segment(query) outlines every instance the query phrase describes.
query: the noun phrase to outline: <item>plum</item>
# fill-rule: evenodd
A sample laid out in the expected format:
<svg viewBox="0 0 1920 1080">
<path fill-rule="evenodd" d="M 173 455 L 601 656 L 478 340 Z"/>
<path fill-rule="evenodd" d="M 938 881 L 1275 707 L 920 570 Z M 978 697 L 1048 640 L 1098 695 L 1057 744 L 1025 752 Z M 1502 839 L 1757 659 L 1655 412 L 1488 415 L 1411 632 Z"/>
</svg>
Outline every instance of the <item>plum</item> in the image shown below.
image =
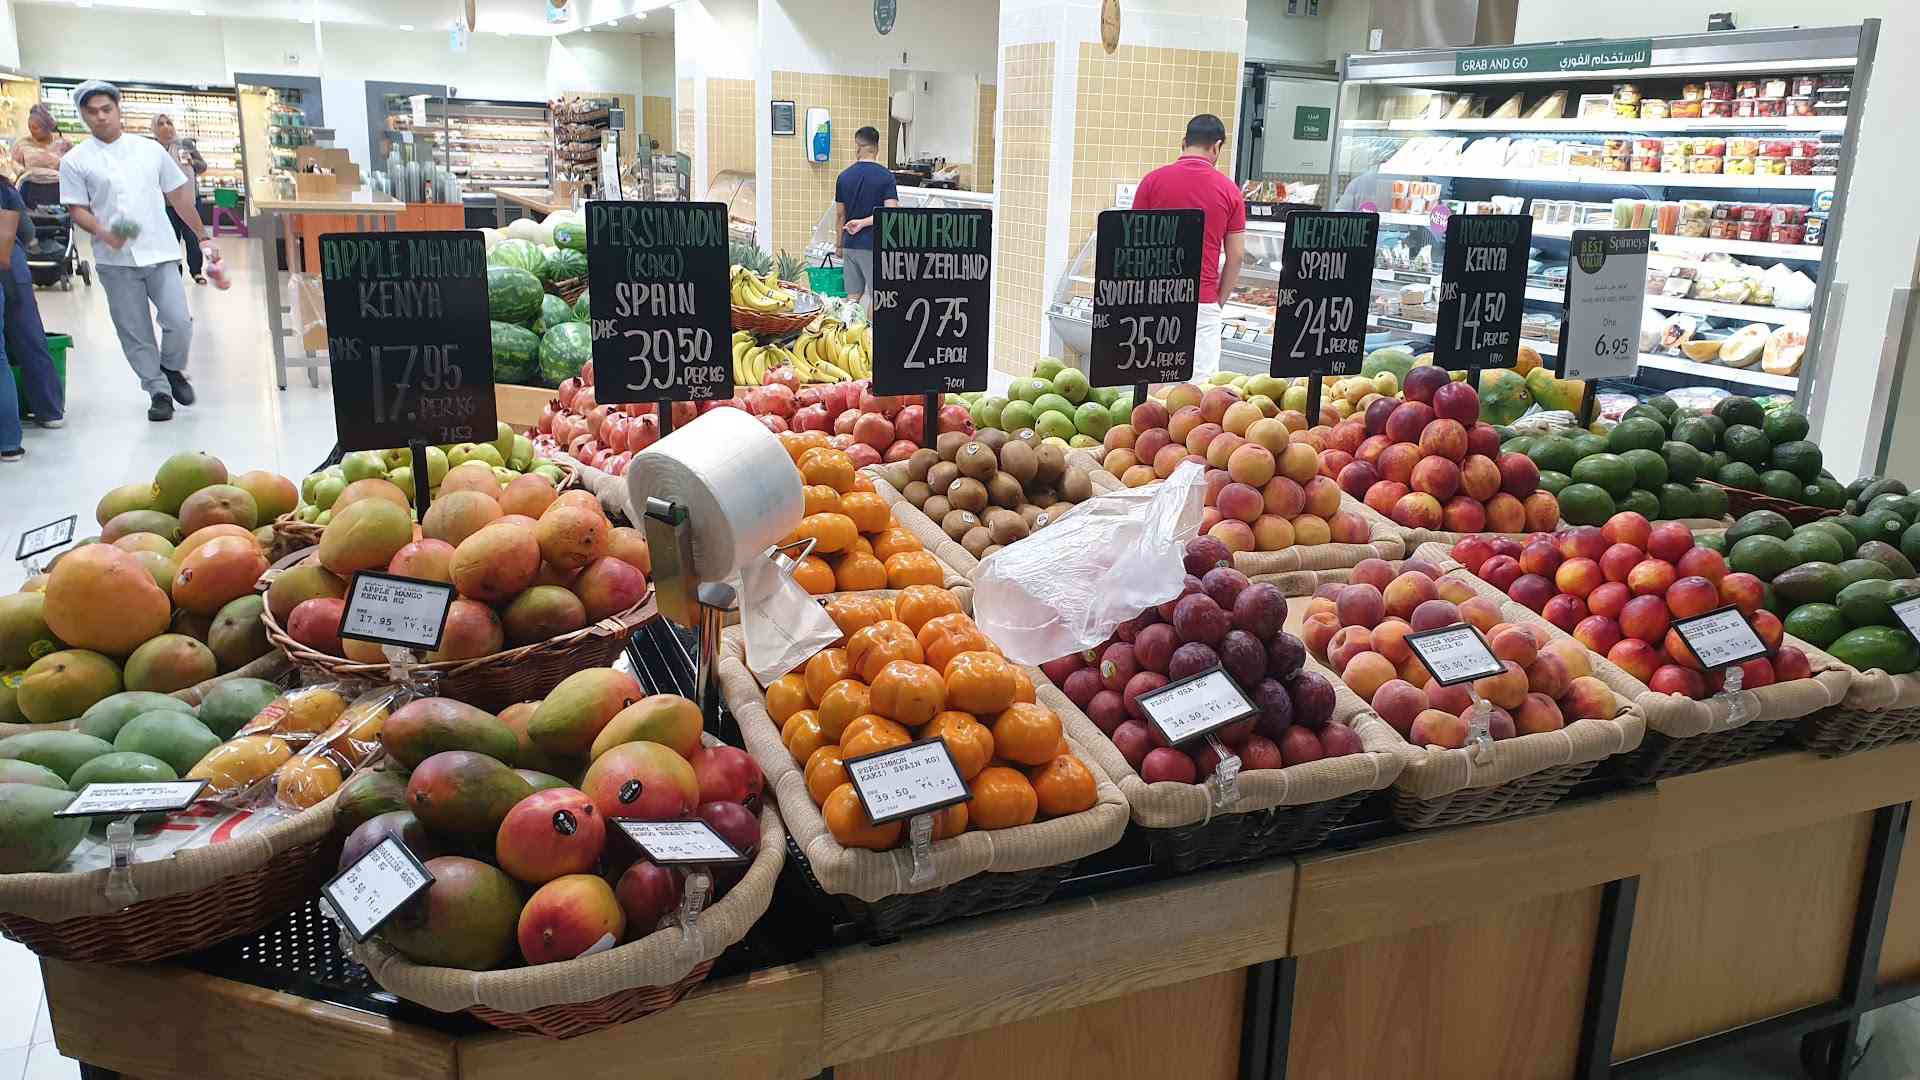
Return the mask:
<svg viewBox="0 0 1920 1080">
<path fill-rule="evenodd" d="M 1327 757 L 1346 756 L 1359 753 L 1363 750 L 1362 741 L 1356 732 L 1346 724 L 1338 722 L 1330 722 L 1319 733 L 1319 739 Z"/>
<path fill-rule="evenodd" d="M 1208 595 L 1201 593 L 1183 597 L 1176 602 L 1173 617 L 1169 620 L 1183 641 L 1216 645 L 1223 640 L 1231 625 L 1230 615 Z"/>
<path fill-rule="evenodd" d="M 1290 766 L 1319 760 L 1326 756 L 1325 748 L 1315 731 L 1299 726 L 1287 728 L 1279 743 L 1284 764 Z"/>
<path fill-rule="evenodd" d="M 1199 642 L 1188 642 L 1175 649 L 1170 659 L 1166 676 L 1168 680 L 1178 680 L 1221 665 L 1220 655 L 1209 645 Z"/>
<path fill-rule="evenodd" d="M 1124 642 L 1134 642 L 1139 632 L 1147 627 L 1162 622 L 1156 609 L 1149 608 L 1141 614 L 1120 624 L 1115 630 L 1113 636 L 1118 640 Z"/>
<path fill-rule="evenodd" d="M 1104 684 L 1098 670 L 1090 667 L 1082 667 L 1069 674 L 1061 687 L 1062 692 L 1078 707 L 1085 711 L 1096 694 L 1103 690 Z"/>
<path fill-rule="evenodd" d="M 1246 631 L 1262 642 L 1268 641 L 1283 628 L 1287 614 L 1287 605 L 1284 595 L 1276 586 L 1266 583 L 1251 583 L 1238 594 L 1231 607 L 1231 621 L 1234 628 Z"/>
<path fill-rule="evenodd" d="M 1231 566 L 1232 554 L 1225 544 L 1215 538 L 1202 534 L 1187 542 L 1184 553 L 1184 564 L 1188 574 L 1197 577 L 1215 568 Z"/>
<path fill-rule="evenodd" d="M 1180 644 L 1179 637 L 1171 625 L 1160 621 L 1139 631 L 1133 642 L 1134 658 L 1140 668 L 1166 675 L 1173 652 Z"/>
<path fill-rule="evenodd" d="M 1110 734 L 1110 738 L 1130 767 L 1138 770 L 1149 752 L 1153 750 L 1154 746 L 1148 725 L 1141 721 L 1130 719 L 1117 726 Z"/>
<path fill-rule="evenodd" d="M 1267 661 L 1266 647 L 1254 635 L 1242 630 L 1235 629 L 1228 632 L 1221 642 L 1218 651 L 1221 665 L 1242 689 L 1256 687 L 1266 675 Z"/>
<path fill-rule="evenodd" d="M 1307 654 L 1306 645 L 1300 638 L 1283 630 L 1268 640 L 1268 673 L 1275 678 L 1290 679 L 1302 672 Z"/>
<path fill-rule="evenodd" d="M 1086 666 L 1084 659 L 1077 652 L 1049 661 L 1040 665 L 1042 670 L 1055 685 L 1064 686 L 1064 682 L 1073 672 Z"/>
<path fill-rule="evenodd" d="M 1118 641 L 1106 647 L 1101 655 L 1099 670 L 1104 688 L 1118 692 L 1124 690 L 1128 682 L 1141 668 L 1135 658 L 1133 645 L 1123 641 Z"/>
<path fill-rule="evenodd" d="M 1277 679 L 1269 677 L 1262 680 L 1256 685 L 1251 696 L 1259 712 L 1256 718 L 1256 729 L 1270 739 L 1276 740 L 1293 723 L 1293 702 L 1287 687 Z"/>
<path fill-rule="evenodd" d="M 1102 689 L 1095 693 L 1083 708 L 1091 720 L 1105 733 L 1112 736 L 1119 727 L 1127 721 L 1127 714 L 1121 694 L 1114 691 Z"/>
<path fill-rule="evenodd" d="M 1156 611 L 1163 621 L 1171 622 L 1175 610 L 1179 601 L 1189 595 L 1203 592 L 1200 578 L 1192 574 L 1187 574 L 1184 580 L 1182 590 L 1179 595 L 1158 605 Z"/>
<path fill-rule="evenodd" d="M 1196 782 L 1198 771 L 1194 760 L 1182 751 L 1169 747 L 1159 747 L 1147 753 L 1138 769 L 1143 779 L 1149 783 L 1166 781 L 1190 784 Z"/>
<path fill-rule="evenodd" d="M 1238 753 L 1242 760 L 1243 772 L 1258 769 L 1274 769 L 1283 767 L 1285 763 L 1277 742 L 1262 735 L 1257 734 L 1250 737 Z"/>
<path fill-rule="evenodd" d="M 1223 726 L 1213 733 L 1217 739 L 1228 747 L 1237 751 L 1256 731 L 1256 717 L 1251 717 Z"/>
<path fill-rule="evenodd" d="M 1240 593 L 1251 584 L 1245 574 L 1231 567 L 1218 567 L 1205 573 L 1201 578 L 1203 591 L 1223 610 L 1231 612 Z"/>
<path fill-rule="evenodd" d="M 1336 699 L 1335 688 L 1332 682 L 1317 672 L 1303 671 L 1291 679 L 1287 685 L 1293 701 L 1295 724 L 1317 729 L 1325 726 L 1332 718 Z"/>
<path fill-rule="evenodd" d="M 1169 681 L 1168 676 L 1148 671 L 1142 671 L 1134 675 L 1127 683 L 1122 695 L 1125 711 L 1130 718 L 1146 723 L 1146 714 L 1137 701 L 1139 697 L 1165 686 Z"/>
</svg>

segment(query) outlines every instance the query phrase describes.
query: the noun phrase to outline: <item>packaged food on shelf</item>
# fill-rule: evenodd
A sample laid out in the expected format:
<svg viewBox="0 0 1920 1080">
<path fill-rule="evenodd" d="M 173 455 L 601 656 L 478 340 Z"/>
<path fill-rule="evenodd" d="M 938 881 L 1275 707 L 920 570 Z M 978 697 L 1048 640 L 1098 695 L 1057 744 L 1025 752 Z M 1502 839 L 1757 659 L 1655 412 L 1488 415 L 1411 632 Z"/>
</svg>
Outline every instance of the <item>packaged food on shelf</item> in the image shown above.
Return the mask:
<svg viewBox="0 0 1920 1080">
<path fill-rule="evenodd" d="M 1669 117 L 1669 103 L 1663 99 L 1643 99 L 1641 103 L 1641 118 L 1649 120 L 1661 120 Z"/>
<path fill-rule="evenodd" d="M 1748 79 L 1750 80 L 1739 80 L 1735 86 L 1734 97 L 1738 99 L 1751 99 L 1761 96 L 1762 90 L 1762 83 L 1758 80 Z"/>
<path fill-rule="evenodd" d="M 1730 103 L 1723 100 L 1709 100 L 1711 101 L 1677 102 L 1671 106 L 1671 114 L 1673 118 L 1699 118 L 1705 116 L 1730 116 Z"/>
<path fill-rule="evenodd" d="M 1793 77 L 1791 87 L 1791 96 L 1810 96 L 1819 88 L 1821 79 L 1817 76 L 1809 75 L 1797 75 Z"/>
</svg>

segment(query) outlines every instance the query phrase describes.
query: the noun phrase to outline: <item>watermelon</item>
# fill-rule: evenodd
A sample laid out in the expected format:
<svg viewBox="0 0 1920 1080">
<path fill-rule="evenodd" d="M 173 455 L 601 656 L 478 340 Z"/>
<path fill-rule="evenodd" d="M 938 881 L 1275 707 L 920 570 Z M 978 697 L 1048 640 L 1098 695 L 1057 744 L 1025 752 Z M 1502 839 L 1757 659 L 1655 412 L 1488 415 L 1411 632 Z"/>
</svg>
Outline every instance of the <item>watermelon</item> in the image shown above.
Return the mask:
<svg viewBox="0 0 1920 1080">
<path fill-rule="evenodd" d="M 586 232 L 583 224 L 568 221 L 558 224 L 553 228 L 553 243 L 560 248 L 584 253 L 586 249 Z"/>
<path fill-rule="evenodd" d="M 540 340 L 540 369 L 543 380 L 549 385 L 557 385 L 565 379 L 578 376 L 584 366 L 591 358 L 591 351 L 588 324 L 581 322 L 567 322 L 554 327 Z"/>
<path fill-rule="evenodd" d="M 586 276 L 587 271 L 587 261 L 585 253 L 566 248 L 549 248 L 547 252 L 547 277 L 549 281 L 559 282 Z"/>
<path fill-rule="evenodd" d="M 494 377 L 497 384 L 535 385 L 541 343 L 538 334 L 511 323 L 495 320 L 491 322 Z"/>
<path fill-rule="evenodd" d="M 583 290 L 574 303 L 574 310 L 576 317 L 579 321 L 588 321 L 591 316 L 591 310 L 588 290 Z"/>
<path fill-rule="evenodd" d="M 542 334 L 563 323 L 577 321 L 572 309 L 563 299 L 553 294 L 544 294 L 542 298 L 542 311 L 540 317 L 533 324 L 533 333 Z"/>
<path fill-rule="evenodd" d="M 539 316 L 544 292 L 537 275 L 519 267 L 495 265 L 488 268 L 489 308 L 492 319 L 513 323 L 525 323 Z M 502 248 L 513 241 L 503 241 Z"/>
<path fill-rule="evenodd" d="M 489 266 L 514 267 L 527 271 L 539 279 L 544 279 L 546 260 L 538 245 L 524 239 L 506 239 L 497 244 L 488 257 Z"/>
</svg>

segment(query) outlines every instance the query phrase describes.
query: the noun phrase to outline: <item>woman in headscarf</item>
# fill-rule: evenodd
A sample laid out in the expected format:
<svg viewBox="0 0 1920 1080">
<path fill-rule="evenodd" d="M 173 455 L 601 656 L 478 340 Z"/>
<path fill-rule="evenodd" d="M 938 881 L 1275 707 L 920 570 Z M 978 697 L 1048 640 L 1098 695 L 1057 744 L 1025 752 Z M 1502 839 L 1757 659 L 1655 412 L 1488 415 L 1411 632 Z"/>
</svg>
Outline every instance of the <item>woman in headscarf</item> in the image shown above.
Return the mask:
<svg viewBox="0 0 1920 1080">
<path fill-rule="evenodd" d="M 23 199 L 11 181 L 0 176 L 0 317 L 5 329 L 0 335 L 0 463 L 18 462 L 23 457 L 21 412 L 24 405 L 40 428 L 58 428 L 64 425 L 64 385 L 55 369 L 38 307 L 27 259 L 27 244 L 32 228 Z M 25 402 L 19 400 L 8 361 L 20 371 L 19 386 L 25 393 Z"/>
<path fill-rule="evenodd" d="M 28 134 L 17 139 L 12 147 L 12 158 L 24 171 L 19 178 L 30 205 L 58 203 L 59 166 L 61 159 L 73 146 L 58 130 L 51 112 L 45 103 L 36 103 L 29 111 Z M 37 194 L 44 194 L 45 198 L 33 198 Z"/>
<path fill-rule="evenodd" d="M 208 165 L 193 139 L 179 136 L 175 125 L 168 114 L 160 113 L 155 115 L 151 126 L 152 136 L 175 160 L 185 175 L 197 185 L 197 177 L 208 169 Z M 206 284 L 207 279 L 202 270 L 203 258 L 199 241 L 170 204 L 166 209 L 177 237 L 185 242 L 188 269 L 197 284 Z"/>
</svg>

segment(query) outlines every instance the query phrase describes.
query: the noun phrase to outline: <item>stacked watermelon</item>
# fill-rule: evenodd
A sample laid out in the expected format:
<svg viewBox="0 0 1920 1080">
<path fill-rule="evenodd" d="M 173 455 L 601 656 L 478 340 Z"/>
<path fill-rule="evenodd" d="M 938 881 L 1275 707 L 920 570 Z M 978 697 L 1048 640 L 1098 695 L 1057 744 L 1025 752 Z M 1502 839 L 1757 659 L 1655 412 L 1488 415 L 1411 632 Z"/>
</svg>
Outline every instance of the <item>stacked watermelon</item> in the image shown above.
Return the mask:
<svg viewBox="0 0 1920 1080">
<path fill-rule="evenodd" d="M 578 374 L 591 355 L 586 323 L 588 308 L 585 294 L 573 305 L 546 289 L 551 285 L 586 276 L 584 237 L 577 214 L 564 210 L 537 224 L 524 217 L 498 233 L 488 230 L 489 300 L 496 383 L 554 386 Z M 568 240 L 568 246 L 554 246 L 556 233 Z"/>
</svg>

